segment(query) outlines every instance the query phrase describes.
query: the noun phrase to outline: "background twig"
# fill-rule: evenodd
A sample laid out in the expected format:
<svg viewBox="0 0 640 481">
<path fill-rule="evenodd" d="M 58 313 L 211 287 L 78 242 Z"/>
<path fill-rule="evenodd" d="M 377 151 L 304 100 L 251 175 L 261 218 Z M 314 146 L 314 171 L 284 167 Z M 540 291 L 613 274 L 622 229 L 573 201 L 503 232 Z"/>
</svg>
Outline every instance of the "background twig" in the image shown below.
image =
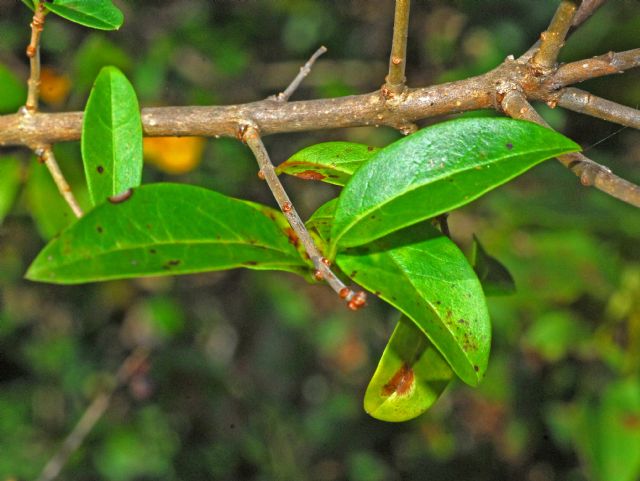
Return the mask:
<svg viewBox="0 0 640 481">
<path fill-rule="evenodd" d="M 50 146 L 34 149 L 35 154 L 39 157 L 40 161 L 45 164 L 51 175 L 60 193 L 71 209 L 76 217 L 82 217 L 83 213 L 69 185 L 61 171 L 55 157 L 52 149 Z"/>
<path fill-rule="evenodd" d="M 303 67 L 301 67 L 299 72 L 286 89 L 282 92 L 270 98 L 273 100 L 284 102 L 288 101 L 291 96 L 297 89 L 301 83 L 309 74 L 313 65 L 318 58 L 328 50 L 325 46 L 321 46 L 308 60 Z"/>
</svg>

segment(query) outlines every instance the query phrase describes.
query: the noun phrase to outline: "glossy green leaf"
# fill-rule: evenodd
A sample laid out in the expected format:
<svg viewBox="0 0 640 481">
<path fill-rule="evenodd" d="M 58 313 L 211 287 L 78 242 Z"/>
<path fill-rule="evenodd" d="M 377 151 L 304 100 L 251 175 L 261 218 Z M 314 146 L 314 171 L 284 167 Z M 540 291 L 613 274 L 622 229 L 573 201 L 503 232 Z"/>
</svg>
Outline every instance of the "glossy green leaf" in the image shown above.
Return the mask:
<svg viewBox="0 0 640 481">
<path fill-rule="evenodd" d="M 303 149 L 278 166 L 276 170 L 278 174 L 284 173 L 308 180 L 318 180 L 337 185 L 343 186 L 348 182 L 356 170 L 365 162 L 374 156 L 379 149 L 374 147 L 361 144 L 346 142 L 327 142 L 310 146 Z"/>
<path fill-rule="evenodd" d="M 21 183 L 22 177 L 22 169 L 20 161 L 16 157 L 10 156 L 0 157 L 0 225 L 12 206 Z"/>
<path fill-rule="evenodd" d="M 640 384 L 636 377 L 610 385 L 605 390 L 599 405 L 590 405 L 582 420 L 582 437 L 577 440 L 579 449 L 587 459 L 595 478 L 600 481 L 634 481 L 640 478 Z"/>
<path fill-rule="evenodd" d="M 471 262 L 487 296 L 492 296 L 509 295 L 514 293 L 516 289 L 514 280 L 512 276 L 505 266 L 496 259 L 488 254 L 481 244 L 477 237 L 474 234 L 472 251 Z"/>
<path fill-rule="evenodd" d="M 579 150 L 579 146 L 560 134 L 530 122 L 499 118 L 469 118 L 440 123 L 399 140 L 381 150 L 355 173 L 340 195 L 332 235 L 332 253 L 339 247 L 349 247 L 364 244 L 397 230 L 459 207 L 513 178 L 546 159 L 571 151 Z"/>
<path fill-rule="evenodd" d="M 152 275 L 173 275 L 245 267 L 253 269 L 267 269 L 297 271 L 304 264 L 298 253 L 271 219 L 244 202 L 198 187 L 179 184 L 149 184 L 132 190 L 130 197 L 117 203 L 107 202 L 96 207 L 45 247 L 30 267 L 26 277 L 32 280 L 68 284 Z"/>
<path fill-rule="evenodd" d="M 330 234 L 337 203 L 337 197 L 336 199 L 332 199 L 319 207 L 310 217 L 305 224 L 308 229 L 316 232 L 325 243 L 328 243 L 330 239 Z"/>
<path fill-rule="evenodd" d="M 19 79 L 13 72 L 0 63 L 0 114 L 7 113 L 13 113 L 26 102 L 27 90 L 24 82 Z"/>
<path fill-rule="evenodd" d="M 338 265 L 349 277 L 368 290 L 374 293 L 410 317 L 436 347 L 462 380 L 471 385 L 477 385 L 486 370 L 490 347 L 490 322 L 484 294 L 475 273 L 462 253 L 452 241 L 427 223 L 424 223 L 386 237 L 374 243 L 340 252 L 336 259 Z"/>
<path fill-rule="evenodd" d="M 47 9 L 56 14 L 68 20 L 91 28 L 103 30 L 114 30 L 119 29 L 123 22 L 124 17 L 121 11 L 113 4 L 111 0 L 56 0 L 46 3 Z"/>
<path fill-rule="evenodd" d="M 367 388 L 364 399 L 364 410 L 373 417 L 384 421 L 401 422 L 414 418 L 426 411 L 439 397 L 453 377 L 453 372 L 437 350 L 425 336 L 409 318 L 401 316 L 377 366 L 376 370 Z"/>
<path fill-rule="evenodd" d="M 83 162 L 91 199 L 94 205 L 104 202 L 107 198 L 121 193 L 140 184 L 143 164 L 142 129 L 139 106 L 134 89 L 121 71 L 114 67 L 105 67 L 101 71 L 96 80 L 86 106 L 83 124 L 81 143 Z"/>
</svg>

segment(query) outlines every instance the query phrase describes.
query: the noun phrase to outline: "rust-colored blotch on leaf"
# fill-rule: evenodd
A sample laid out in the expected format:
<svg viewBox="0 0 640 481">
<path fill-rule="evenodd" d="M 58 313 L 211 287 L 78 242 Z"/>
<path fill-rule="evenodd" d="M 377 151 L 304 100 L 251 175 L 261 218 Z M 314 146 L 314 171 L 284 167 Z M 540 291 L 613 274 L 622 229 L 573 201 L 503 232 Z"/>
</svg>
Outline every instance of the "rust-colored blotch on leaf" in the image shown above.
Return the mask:
<svg viewBox="0 0 640 481">
<path fill-rule="evenodd" d="M 382 389 L 382 395 L 386 396 L 390 396 L 394 393 L 401 395 L 407 394 L 410 390 L 414 383 L 415 377 L 413 369 L 408 364 L 404 363 L 402 366 Z"/>
<path fill-rule="evenodd" d="M 150 163 L 155 165 L 161 170 L 170 174 L 184 174 L 193 170 L 199 165 L 206 142 L 205 138 L 199 137 L 146 137 L 143 146 L 145 159 Z"/>
<path fill-rule="evenodd" d="M 311 170 L 307 170 L 301 172 L 295 173 L 295 176 L 302 179 L 307 180 L 316 180 L 320 181 L 324 179 L 326 176 L 316 171 Z"/>
</svg>

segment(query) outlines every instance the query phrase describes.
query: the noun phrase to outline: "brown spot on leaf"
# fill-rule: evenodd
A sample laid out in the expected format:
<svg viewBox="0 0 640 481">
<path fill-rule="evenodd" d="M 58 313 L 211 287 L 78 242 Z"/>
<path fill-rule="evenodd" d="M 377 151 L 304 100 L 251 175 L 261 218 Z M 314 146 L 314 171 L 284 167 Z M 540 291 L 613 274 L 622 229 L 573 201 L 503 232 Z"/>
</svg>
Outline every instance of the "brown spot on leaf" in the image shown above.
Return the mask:
<svg viewBox="0 0 640 481">
<path fill-rule="evenodd" d="M 373 151 L 374 149 L 374 147 L 372 146 L 368 146 L 367 149 L 369 151 Z"/>
<path fill-rule="evenodd" d="M 103 234 L 103 227 L 98 225 L 96 228 L 97 232 L 101 234 L 102 232 Z"/>
<path fill-rule="evenodd" d="M 512 150 L 513 149 L 513 145 L 512 143 L 508 143 L 507 142 L 506 147 L 508 150 Z"/>
<path fill-rule="evenodd" d="M 327 177 L 326 176 L 316 171 L 311 170 L 307 170 L 305 171 L 299 172 L 294 175 L 297 177 L 306 180 L 316 180 L 320 181 Z"/>
<path fill-rule="evenodd" d="M 156 254 L 157 251 L 154 249 L 150 249 L 149 252 L 151 254 Z"/>
<path fill-rule="evenodd" d="M 100 165 L 98 165 L 96 169 L 98 173 L 99 174 L 105 173 L 104 172 L 104 167 Z"/>
<path fill-rule="evenodd" d="M 258 264 L 258 262 L 256 261 L 247 261 L 242 263 L 244 265 L 250 266 L 254 266 Z"/>
<path fill-rule="evenodd" d="M 119 194 L 112 196 L 108 197 L 108 201 L 113 204 L 116 204 L 124 202 L 130 198 L 133 194 L 133 190 L 134 189 L 130 188 L 125 191 Z"/>
<path fill-rule="evenodd" d="M 298 247 L 300 242 L 298 236 L 295 232 L 291 227 L 288 227 L 284 229 L 284 231 L 290 243 L 297 248 Z"/>
<path fill-rule="evenodd" d="M 472 366 L 474 367 L 474 371 L 477 372 L 479 372 L 479 367 L 476 365 Z"/>
<path fill-rule="evenodd" d="M 415 381 L 415 377 L 414 372 L 410 366 L 405 362 L 401 367 L 386 384 L 382 387 L 382 395 L 386 396 L 390 396 L 395 393 L 401 396 L 408 394 Z"/>
</svg>

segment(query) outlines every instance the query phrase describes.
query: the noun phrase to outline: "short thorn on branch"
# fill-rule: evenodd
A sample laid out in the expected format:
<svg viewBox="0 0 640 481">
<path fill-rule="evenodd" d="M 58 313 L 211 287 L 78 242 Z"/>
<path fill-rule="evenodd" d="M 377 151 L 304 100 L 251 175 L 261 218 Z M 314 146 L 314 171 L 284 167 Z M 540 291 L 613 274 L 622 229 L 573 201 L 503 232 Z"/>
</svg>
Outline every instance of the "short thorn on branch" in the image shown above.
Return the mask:
<svg viewBox="0 0 640 481">
<path fill-rule="evenodd" d="M 365 305 L 366 301 L 366 295 L 363 291 L 355 292 L 345 285 L 332 271 L 330 261 L 324 257 L 315 244 L 284 188 L 277 175 L 268 153 L 263 143 L 257 127 L 248 122 L 241 125 L 239 129 L 239 136 L 249 147 L 257 160 L 259 167 L 260 178 L 264 178 L 281 210 L 303 246 L 306 253 L 314 266 L 314 276 L 316 280 L 325 280 L 339 296 L 346 301 L 349 309 L 356 310 Z"/>
<path fill-rule="evenodd" d="M 318 58 L 326 52 L 327 52 L 327 48 L 325 46 L 321 46 L 308 60 L 303 67 L 301 67 L 299 72 L 286 89 L 282 92 L 272 96 L 268 99 L 282 102 L 286 102 L 297 89 L 304 79 L 308 76 L 311 71 L 311 69 Z"/>
<path fill-rule="evenodd" d="M 566 167 L 577 175 L 584 186 L 593 186 L 610 195 L 640 208 L 640 187 L 613 174 L 610 169 L 597 163 L 580 153 L 571 153 L 558 156 L 558 160 Z M 501 104 L 505 113 L 514 118 L 528 120 L 549 127 L 546 122 L 531 105 L 522 92 L 514 90 L 505 94 Z"/>
</svg>

